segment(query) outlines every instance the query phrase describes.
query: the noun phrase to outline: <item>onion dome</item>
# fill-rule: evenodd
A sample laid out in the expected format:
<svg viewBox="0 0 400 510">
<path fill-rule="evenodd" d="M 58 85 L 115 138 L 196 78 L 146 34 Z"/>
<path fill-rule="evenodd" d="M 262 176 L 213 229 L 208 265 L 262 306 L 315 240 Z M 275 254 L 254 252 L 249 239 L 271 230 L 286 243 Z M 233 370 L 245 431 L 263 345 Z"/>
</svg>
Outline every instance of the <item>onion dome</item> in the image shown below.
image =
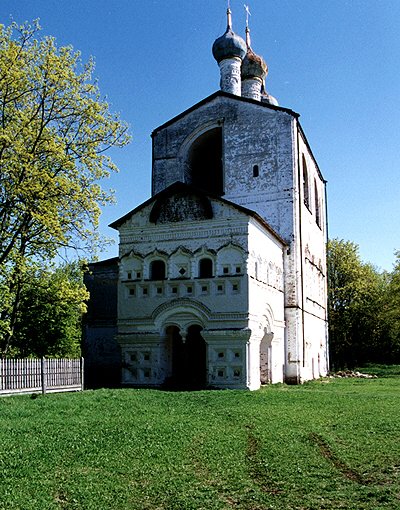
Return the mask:
<svg viewBox="0 0 400 510">
<path fill-rule="evenodd" d="M 275 106 L 279 106 L 278 100 L 273 96 L 268 93 L 265 88 L 265 84 L 263 82 L 261 92 L 261 101 L 265 103 L 270 104 Z"/>
<path fill-rule="evenodd" d="M 246 44 L 244 40 L 239 36 L 234 33 L 232 29 L 231 14 L 230 8 L 227 12 L 228 18 L 228 23 L 226 31 L 222 36 L 215 40 L 212 48 L 212 52 L 214 57 L 218 63 L 225 59 L 234 58 L 238 58 L 243 59 L 246 53 Z"/>
<path fill-rule="evenodd" d="M 242 80 L 257 78 L 263 80 L 266 76 L 268 72 L 268 67 L 266 63 L 262 57 L 254 53 L 254 51 L 249 47 L 246 54 L 242 62 L 241 70 L 241 74 Z"/>
<path fill-rule="evenodd" d="M 268 67 L 266 63 L 262 57 L 258 55 L 253 51 L 251 47 L 250 36 L 250 31 L 248 27 L 246 27 L 246 46 L 247 50 L 246 55 L 242 61 L 241 74 L 242 80 L 258 78 L 264 80 L 268 72 Z"/>
</svg>

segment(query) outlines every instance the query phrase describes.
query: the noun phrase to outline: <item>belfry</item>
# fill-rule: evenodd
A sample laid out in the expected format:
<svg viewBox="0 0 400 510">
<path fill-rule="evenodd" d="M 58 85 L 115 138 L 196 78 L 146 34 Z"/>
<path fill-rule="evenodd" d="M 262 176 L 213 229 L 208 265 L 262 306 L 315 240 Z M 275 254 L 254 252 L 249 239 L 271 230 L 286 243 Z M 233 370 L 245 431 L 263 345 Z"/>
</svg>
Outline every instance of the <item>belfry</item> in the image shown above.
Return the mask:
<svg viewBox="0 0 400 510">
<path fill-rule="evenodd" d="M 266 90 L 267 63 L 252 49 L 248 20 L 244 40 L 232 31 L 232 12 L 228 8 L 226 32 L 213 43 L 212 53 L 220 69 L 220 90 L 153 130 L 152 197 L 109 225 L 119 232 L 119 254 L 117 258 L 93 264 L 87 280 L 93 299 L 89 312 L 85 338 L 86 362 L 95 372 L 96 366 L 113 367 L 124 386 L 258 389 L 262 384 L 283 382 L 298 383 L 325 375 L 328 369 L 325 182 L 299 122 L 299 114 L 282 106 Z M 98 309 L 107 310 L 107 299 L 110 312 L 100 320 Z"/>
</svg>

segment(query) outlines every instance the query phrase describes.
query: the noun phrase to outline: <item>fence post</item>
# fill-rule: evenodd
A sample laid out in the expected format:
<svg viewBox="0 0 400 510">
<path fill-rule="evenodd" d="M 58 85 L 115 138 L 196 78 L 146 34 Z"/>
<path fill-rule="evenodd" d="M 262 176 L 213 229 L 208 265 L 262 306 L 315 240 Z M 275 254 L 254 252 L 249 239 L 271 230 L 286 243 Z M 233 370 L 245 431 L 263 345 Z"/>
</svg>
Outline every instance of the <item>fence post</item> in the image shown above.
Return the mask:
<svg viewBox="0 0 400 510">
<path fill-rule="evenodd" d="M 42 390 L 42 394 L 45 395 L 46 393 L 47 382 L 47 378 L 46 361 L 44 357 L 42 357 L 41 360 L 41 378 Z"/>
<path fill-rule="evenodd" d="M 81 389 L 83 392 L 84 388 L 84 358 L 82 357 L 80 358 L 80 362 L 81 380 Z"/>
</svg>

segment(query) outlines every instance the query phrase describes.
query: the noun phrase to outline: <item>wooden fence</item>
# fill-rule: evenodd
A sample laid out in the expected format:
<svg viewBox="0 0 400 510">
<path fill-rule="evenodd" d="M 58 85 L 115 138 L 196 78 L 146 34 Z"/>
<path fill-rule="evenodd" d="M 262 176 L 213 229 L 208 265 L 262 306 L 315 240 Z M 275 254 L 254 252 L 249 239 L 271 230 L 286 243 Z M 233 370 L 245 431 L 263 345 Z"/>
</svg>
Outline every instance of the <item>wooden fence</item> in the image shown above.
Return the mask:
<svg viewBox="0 0 400 510">
<path fill-rule="evenodd" d="M 55 392 L 78 391 L 83 390 L 84 377 L 83 379 L 84 363 L 83 358 L 79 359 L 28 359 L 0 359 L 0 395 L 25 394 L 40 392 L 44 394 L 48 392 Z"/>
</svg>

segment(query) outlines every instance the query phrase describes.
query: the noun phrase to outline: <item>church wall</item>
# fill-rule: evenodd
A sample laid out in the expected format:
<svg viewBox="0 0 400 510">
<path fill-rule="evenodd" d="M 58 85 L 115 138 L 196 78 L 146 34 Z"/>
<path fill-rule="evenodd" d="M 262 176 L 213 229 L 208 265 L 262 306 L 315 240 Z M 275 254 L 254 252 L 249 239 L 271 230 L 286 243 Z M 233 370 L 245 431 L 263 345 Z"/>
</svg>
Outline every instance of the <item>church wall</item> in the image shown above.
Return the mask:
<svg viewBox="0 0 400 510">
<path fill-rule="evenodd" d="M 119 326 L 123 330 L 125 320 L 129 322 L 132 317 L 148 318 L 156 307 L 173 299 L 184 298 L 197 299 L 212 309 L 221 312 L 242 312 L 247 310 L 247 299 L 243 300 L 242 292 L 246 292 L 246 285 L 243 273 L 245 265 L 247 246 L 247 216 L 240 213 L 234 218 L 235 213 L 229 208 L 230 220 L 226 219 L 227 209 L 222 204 L 217 206 L 217 214 L 220 218 L 193 222 L 175 223 L 172 232 L 170 224 L 156 225 L 148 222 L 149 208 L 142 211 L 120 229 L 121 240 L 120 247 Z M 168 279 L 155 283 L 149 279 L 149 264 L 154 259 L 162 259 L 166 263 Z M 198 262 L 205 256 L 211 258 L 213 262 L 215 277 L 209 280 L 198 278 Z M 231 255 L 223 253 L 229 243 L 228 239 L 240 248 L 237 265 Z M 183 265 L 188 271 L 182 276 L 177 272 Z M 139 267 L 140 279 L 134 278 Z M 140 329 L 140 321 L 136 320 L 136 327 Z M 131 279 L 127 278 L 130 271 Z M 240 266 L 240 272 L 235 270 Z"/>
<path fill-rule="evenodd" d="M 328 356 L 327 337 L 327 285 L 326 246 L 327 232 L 325 196 L 325 184 L 307 144 L 301 132 L 299 132 L 299 156 L 298 161 L 299 171 L 302 181 L 300 188 L 301 202 L 301 241 L 304 307 L 304 354 L 302 379 L 305 380 L 314 378 L 327 373 L 327 360 Z"/>
<path fill-rule="evenodd" d="M 154 135 L 154 151 L 155 157 L 153 171 L 155 191 L 159 191 L 176 179 L 185 180 L 185 153 L 199 132 L 220 122 L 223 128 L 223 157 L 225 198 L 255 211 L 263 217 L 288 243 L 284 258 L 286 379 L 291 382 L 298 382 L 309 377 L 313 358 L 326 358 L 326 334 L 323 348 L 315 347 L 320 345 L 320 334 L 315 331 L 326 330 L 326 292 L 325 233 L 326 228 L 324 183 L 311 152 L 294 115 L 247 102 L 237 101 L 224 97 L 217 97 L 158 132 Z M 305 204 L 303 176 L 303 155 L 308 169 L 308 205 Z M 310 317 L 317 317 L 320 322 L 315 323 Z M 318 225 L 316 219 L 316 206 L 318 210 Z"/>
<path fill-rule="evenodd" d="M 178 326 L 182 335 L 193 322 L 203 327 L 202 334 L 207 343 L 207 378 L 209 386 L 225 388 L 258 388 L 260 383 L 259 368 L 254 371 L 253 366 L 259 366 L 259 361 L 250 363 L 250 355 L 259 358 L 260 337 L 249 341 L 250 331 L 249 327 L 248 250 L 249 239 L 257 234 L 263 242 L 257 240 L 259 251 L 271 250 L 271 258 L 277 269 L 271 277 L 281 279 L 282 274 L 278 267 L 279 253 L 282 267 L 282 246 L 269 231 L 261 231 L 252 224 L 258 224 L 245 214 L 219 201 L 212 201 L 214 218 L 210 220 L 187 221 L 174 223 L 172 231 L 171 224 L 153 224 L 148 222 L 151 206 L 145 207 L 120 227 L 120 263 L 118 339 L 122 347 L 123 363 L 123 383 L 137 385 L 160 385 L 171 376 L 171 363 L 166 346 L 166 329 L 169 324 Z M 149 276 L 149 265 L 154 258 L 165 260 L 168 277 L 162 281 L 150 281 Z M 199 278 L 199 260 L 205 257 L 212 260 L 214 271 L 212 278 Z M 284 299 L 271 285 L 271 289 L 265 288 L 261 298 L 272 303 L 272 307 L 279 307 L 271 301 Z M 178 275 L 181 268 L 187 269 L 184 276 Z M 259 320 L 253 319 L 254 324 L 260 329 Z M 258 316 L 265 312 L 261 306 Z M 253 226 L 250 234 L 249 220 Z M 274 313 L 279 317 L 279 310 Z"/>
<path fill-rule="evenodd" d="M 284 285 L 282 244 L 267 232 L 255 221 L 251 221 L 249 231 L 249 256 L 247 269 L 249 280 L 249 311 L 251 335 L 250 342 L 250 356 L 252 360 L 250 377 L 252 389 L 259 387 L 260 381 L 276 383 L 283 382 L 285 357 L 284 330 L 285 325 L 284 318 Z"/>
<path fill-rule="evenodd" d="M 293 116 L 286 112 L 268 108 L 264 106 L 223 97 L 218 97 L 180 118 L 153 134 L 153 195 L 178 180 L 186 182 L 185 160 L 190 144 L 203 129 L 219 125 L 223 126 L 223 157 L 225 198 L 255 211 L 262 216 L 284 239 L 289 239 L 293 230 L 292 218 L 286 214 L 292 202 L 294 162 L 293 143 Z M 259 177 L 253 177 L 254 165 L 258 165 Z"/>
<path fill-rule="evenodd" d="M 88 388 L 118 386 L 120 382 L 121 360 L 120 347 L 115 339 L 117 332 L 117 298 L 118 276 L 118 258 L 89 265 L 89 270 L 84 277 L 85 284 L 90 294 L 87 313 L 84 318 L 83 341 L 83 355 L 85 359 L 85 384 Z"/>
</svg>

